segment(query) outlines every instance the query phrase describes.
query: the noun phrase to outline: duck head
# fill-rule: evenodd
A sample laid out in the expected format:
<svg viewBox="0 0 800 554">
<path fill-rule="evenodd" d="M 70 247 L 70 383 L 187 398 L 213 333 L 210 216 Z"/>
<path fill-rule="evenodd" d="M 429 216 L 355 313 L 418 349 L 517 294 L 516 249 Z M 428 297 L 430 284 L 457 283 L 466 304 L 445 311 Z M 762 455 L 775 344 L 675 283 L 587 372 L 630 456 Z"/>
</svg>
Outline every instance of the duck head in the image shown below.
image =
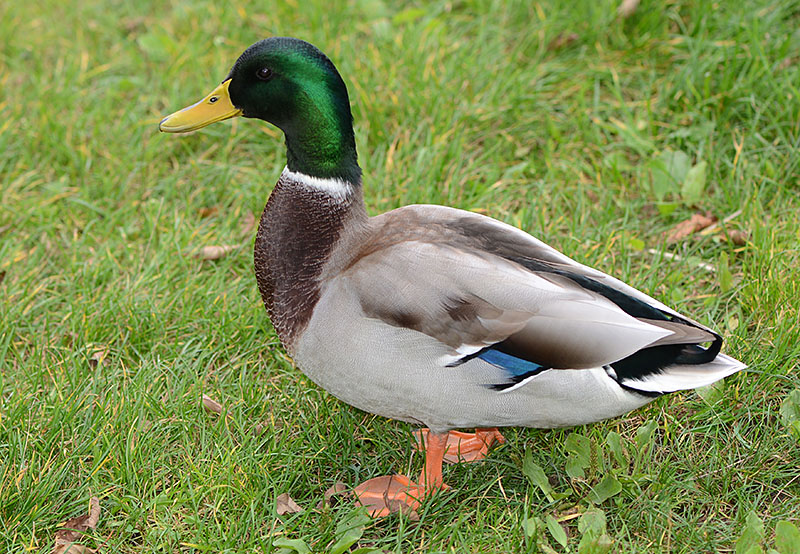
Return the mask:
<svg viewBox="0 0 800 554">
<path fill-rule="evenodd" d="M 255 43 L 241 54 L 225 80 L 202 100 L 164 118 L 158 127 L 162 132 L 179 133 L 197 130 L 210 124 L 237 116 L 256 118 L 269 122 L 282 130 L 286 138 L 287 164 L 290 170 L 319 178 L 340 178 L 355 184 L 360 182 L 360 169 L 358 165 L 348 93 L 342 78 L 333 64 L 319 49 L 304 41 L 293 38 L 273 37 Z"/>
</svg>

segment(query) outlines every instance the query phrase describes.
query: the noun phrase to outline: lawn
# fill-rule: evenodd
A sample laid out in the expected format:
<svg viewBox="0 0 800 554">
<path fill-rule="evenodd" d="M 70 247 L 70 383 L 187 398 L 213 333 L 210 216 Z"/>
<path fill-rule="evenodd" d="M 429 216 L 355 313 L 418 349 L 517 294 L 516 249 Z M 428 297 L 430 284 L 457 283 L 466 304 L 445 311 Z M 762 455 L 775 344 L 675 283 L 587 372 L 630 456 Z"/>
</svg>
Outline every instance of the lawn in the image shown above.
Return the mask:
<svg viewBox="0 0 800 554">
<path fill-rule="evenodd" d="M 42 1 L 0 3 L 0 421 L 0 551 L 50 553 L 62 521 L 89 513 L 91 497 L 99 498 L 99 522 L 80 542 L 104 552 L 463 552 L 761 552 L 800 552 L 800 313 L 800 3 L 796 0 L 644 0 L 632 16 L 621 18 L 615 1 L 440 1 L 422 2 L 289 0 L 269 2 Z M 581 262 L 612 274 L 723 333 L 726 351 L 751 368 L 703 391 L 669 395 L 619 419 L 567 430 L 506 429 L 507 442 L 482 463 L 444 468 L 451 489 L 422 506 L 417 518 L 396 516 L 372 522 L 346 500 L 315 510 L 328 487 L 392 472 L 417 473 L 423 461 L 408 439 L 412 426 L 366 414 L 335 400 L 304 377 L 281 349 L 261 303 L 252 269 L 254 225 L 285 162 L 282 136 L 265 122 L 238 118 L 183 137 L 158 133 L 160 117 L 199 99 L 219 83 L 243 48 L 271 34 L 297 36 L 318 45 L 338 66 L 350 91 L 367 208 L 372 215 L 409 203 L 446 204 L 491 215 L 530 232 Z M 719 220 L 714 226 L 670 241 L 667 236 L 694 214 L 708 212 Z M 275 500 L 287 492 L 304 511 L 278 515 Z M 198 258 L 206 246 L 229 246 L 218 260 Z M 203 394 L 221 404 L 221 415 L 203 408 Z"/>
</svg>

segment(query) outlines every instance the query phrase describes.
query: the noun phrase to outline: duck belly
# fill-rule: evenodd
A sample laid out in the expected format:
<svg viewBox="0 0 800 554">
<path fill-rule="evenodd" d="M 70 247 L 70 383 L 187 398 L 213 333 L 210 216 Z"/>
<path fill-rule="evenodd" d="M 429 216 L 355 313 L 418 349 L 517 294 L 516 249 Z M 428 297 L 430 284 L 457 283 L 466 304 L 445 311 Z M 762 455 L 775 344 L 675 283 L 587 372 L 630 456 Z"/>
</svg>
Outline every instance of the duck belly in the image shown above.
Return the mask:
<svg viewBox="0 0 800 554">
<path fill-rule="evenodd" d="M 406 328 L 387 324 L 381 320 L 364 316 L 358 303 L 339 290 L 339 294 L 323 294 L 306 329 L 299 338 L 294 349 L 294 358 L 299 368 L 313 381 L 339 399 L 359 409 L 386 417 L 425 425 L 438 432 L 458 428 L 517 426 L 552 428 L 579 425 L 620 415 L 648 403 L 653 398 L 624 390 L 602 368 L 573 370 L 547 370 L 520 386 L 503 391 L 494 390 L 493 386 L 507 383 L 509 376 L 504 370 L 476 357 L 453 368 L 444 365 L 452 352 L 450 348 L 425 334 Z"/>
</svg>

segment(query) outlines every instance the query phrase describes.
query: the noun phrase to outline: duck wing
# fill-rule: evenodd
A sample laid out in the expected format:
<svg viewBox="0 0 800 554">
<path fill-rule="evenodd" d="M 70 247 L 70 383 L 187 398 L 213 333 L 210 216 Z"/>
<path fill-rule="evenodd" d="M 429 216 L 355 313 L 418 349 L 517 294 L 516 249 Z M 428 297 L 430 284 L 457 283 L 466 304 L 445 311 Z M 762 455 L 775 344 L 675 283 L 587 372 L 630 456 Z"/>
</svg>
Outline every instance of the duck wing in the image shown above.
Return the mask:
<svg viewBox="0 0 800 554">
<path fill-rule="evenodd" d="M 509 380 L 496 386 L 500 390 L 517 385 L 543 370 L 603 368 L 623 386 L 646 392 L 658 393 L 707 384 L 745 366 L 719 353 L 722 341 L 719 335 L 616 279 L 574 261 L 522 231 L 485 216 L 438 206 L 410 206 L 373 218 L 374 231 L 344 273 L 355 290 L 364 314 L 390 325 L 411 328 L 447 347 L 438 362 L 455 368 L 476 356 L 507 371 Z M 670 376 L 670 368 L 681 368 L 679 377 Z M 698 368 L 709 363 L 707 375 Z"/>
</svg>

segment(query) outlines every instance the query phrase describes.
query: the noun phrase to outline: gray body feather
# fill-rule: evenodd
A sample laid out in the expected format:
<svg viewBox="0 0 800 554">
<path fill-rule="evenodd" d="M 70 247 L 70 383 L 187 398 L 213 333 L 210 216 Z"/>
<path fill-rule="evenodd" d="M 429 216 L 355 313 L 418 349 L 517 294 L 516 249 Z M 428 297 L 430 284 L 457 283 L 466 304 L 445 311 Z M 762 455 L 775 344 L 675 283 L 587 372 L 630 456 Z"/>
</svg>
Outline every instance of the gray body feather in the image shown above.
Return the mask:
<svg viewBox="0 0 800 554">
<path fill-rule="evenodd" d="M 308 322 L 291 349 L 297 364 L 311 379 L 338 398 L 361 409 L 392 418 L 421 423 L 437 431 L 459 428 L 506 426 L 557 427 L 577 425 L 619 415 L 652 401 L 653 394 L 693 388 L 713 382 L 745 367 L 740 362 L 721 354 L 708 364 L 674 365 L 640 379 L 619 380 L 608 365 L 647 347 L 713 340 L 713 331 L 684 317 L 669 322 L 631 316 L 603 295 L 583 287 L 551 268 L 587 277 L 667 314 L 679 315 L 656 300 L 603 273 L 577 263 L 524 232 L 483 216 L 443 206 L 409 206 L 372 218 L 361 218 L 333 246 L 328 266 L 319 279 L 319 299 Z M 513 377 L 504 369 L 471 355 L 502 341 L 526 353 L 528 358 L 548 369 L 504 390 L 495 389 Z M 547 266 L 548 271 L 534 271 L 513 260 L 520 258 Z"/>
</svg>

